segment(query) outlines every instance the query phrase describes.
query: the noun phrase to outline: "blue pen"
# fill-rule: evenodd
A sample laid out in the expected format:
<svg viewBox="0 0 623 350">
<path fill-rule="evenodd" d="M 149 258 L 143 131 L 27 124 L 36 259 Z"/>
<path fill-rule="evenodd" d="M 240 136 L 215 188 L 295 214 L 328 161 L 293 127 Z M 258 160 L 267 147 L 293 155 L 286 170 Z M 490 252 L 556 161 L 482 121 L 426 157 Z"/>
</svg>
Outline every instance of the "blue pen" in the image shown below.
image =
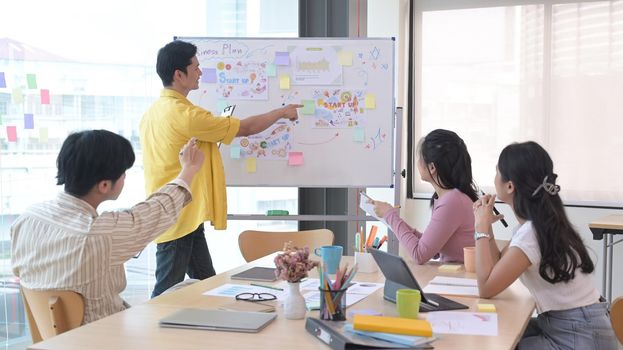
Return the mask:
<svg viewBox="0 0 623 350">
<path fill-rule="evenodd" d="M 372 247 L 376 249 L 377 248 L 378 248 L 379 241 L 380 241 L 379 237 L 376 237 L 372 245 Z"/>
</svg>

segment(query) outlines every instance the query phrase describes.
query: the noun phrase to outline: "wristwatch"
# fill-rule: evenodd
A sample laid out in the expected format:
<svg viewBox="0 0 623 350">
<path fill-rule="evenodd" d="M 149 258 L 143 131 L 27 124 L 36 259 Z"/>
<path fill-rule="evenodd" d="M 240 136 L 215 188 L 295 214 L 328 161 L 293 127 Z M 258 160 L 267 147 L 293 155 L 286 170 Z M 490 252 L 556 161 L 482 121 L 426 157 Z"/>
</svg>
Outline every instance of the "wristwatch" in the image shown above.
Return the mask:
<svg viewBox="0 0 623 350">
<path fill-rule="evenodd" d="M 486 237 L 488 239 L 492 238 L 491 237 L 491 235 L 487 233 L 481 232 L 475 232 L 474 235 L 474 239 L 475 241 Z"/>
</svg>

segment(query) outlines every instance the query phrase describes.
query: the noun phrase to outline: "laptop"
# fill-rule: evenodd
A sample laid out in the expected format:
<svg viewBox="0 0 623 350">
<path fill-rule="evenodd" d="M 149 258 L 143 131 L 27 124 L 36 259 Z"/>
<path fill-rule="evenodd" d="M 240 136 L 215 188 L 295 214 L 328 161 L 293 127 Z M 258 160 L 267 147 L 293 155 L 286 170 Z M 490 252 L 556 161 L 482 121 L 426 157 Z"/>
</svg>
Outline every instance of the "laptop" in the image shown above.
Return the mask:
<svg viewBox="0 0 623 350">
<path fill-rule="evenodd" d="M 258 267 L 253 267 L 251 268 L 236 274 L 232 275 L 230 278 L 234 280 L 242 280 L 261 281 L 272 282 L 278 280 L 275 274 L 276 268 Z"/>
<path fill-rule="evenodd" d="M 469 307 L 436 294 L 430 293 L 424 293 L 416 279 L 411 272 L 406 262 L 399 256 L 393 255 L 377 249 L 368 248 L 368 252 L 370 252 L 384 275 L 386 279 L 384 289 L 384 298 L 392 302 L 396 303 L 396 291 L 403 288 L 419 290 L 421 295 L 420 312 L 466 309 Z"/>
<path fill-rule="evenodd" d="M 194 329 L 223 331 L 253 333 L 257 333 L 275 319 L 277 315 L 276 313 L 254 312 L 244 312 L 217 310 L 196 309 L 182 309 L 160 320 L 160 327 Z"/>
</svg>

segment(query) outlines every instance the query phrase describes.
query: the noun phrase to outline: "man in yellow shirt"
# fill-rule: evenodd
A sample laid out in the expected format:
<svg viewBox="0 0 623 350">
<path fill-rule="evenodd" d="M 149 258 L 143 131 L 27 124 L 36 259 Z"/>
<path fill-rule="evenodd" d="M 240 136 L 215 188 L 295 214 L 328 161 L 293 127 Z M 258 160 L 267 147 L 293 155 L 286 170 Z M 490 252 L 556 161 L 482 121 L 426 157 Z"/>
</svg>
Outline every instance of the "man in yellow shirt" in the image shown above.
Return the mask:
<svg viewBox="0 0 623 350">
<path fill-rule="evenodd" d="M 216 275 L 205 238 L 203 223 L 209 220 L 216 230 L 226 229 L 226 218 L 227 210 L 225 176 L 217 142 L 231 143 L 234 137 L 251 135 L 261 132 L 282 118 L 293 120 L 298 118 L 297 111 L 302 105 L 291 104 L 268 112 L 243 119 L 218 117 L 206 110 L 193 104 L 186 98 L 190 91 L 199 89 L 199 80 L 202 74 L 196 54 L 197 48 L 193 44 L 176 40 L 159 49 L 156 68 L 164 87 L 159 98 L 144 115 L 140 124 L 140 136 L 143 153 L 146 192 L 150 194 L 172 180 L 180 171 L 178 156 L 179 149 L 192 137 L 197 137 L 200 150 L 205 154 L 205 162 L 191 185 L 194 200 L 183 209 L 175 225 L 157 238 L 156 273 L 156 284 L 151 297 L 157 296 L 170 287 L 184 280 L 185 273 L 195 279 L 204 279 Z"/>
</svg>

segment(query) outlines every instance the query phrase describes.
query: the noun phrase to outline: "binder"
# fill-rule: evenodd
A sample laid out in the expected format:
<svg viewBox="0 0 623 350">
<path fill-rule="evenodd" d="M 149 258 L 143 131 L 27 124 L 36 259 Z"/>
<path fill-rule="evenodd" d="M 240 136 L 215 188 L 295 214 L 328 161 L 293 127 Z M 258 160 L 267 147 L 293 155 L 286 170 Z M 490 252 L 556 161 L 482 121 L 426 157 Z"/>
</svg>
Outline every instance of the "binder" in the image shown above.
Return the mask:
<svg viewBox="0 0 623 350">
<path fill-rule="evenodd" d="M 353 328 L 356 330 L 376 332 L 381 332 L 399 334 L 428 337 L 432 337 L 433 333 L 431 324 L 426 320 L 412 319 L 396 317 L 364 315 L 355 315 L 353 319 Z"/>
<path fill-rule="evenodd" d="M 326 321 L 311 317 L 308 317 L 306 321 L 306 330 L 320 341 L 332 349 L 336 350 L 365 349 L 403 349 L 407 348 L 416 349 L 434 349 L 430 344 L 426 344 L 415 347 L 411 347 L 378 339 L 347 332 L 344 331 L 344 327 L 348 322 Z"/>
</svg>

